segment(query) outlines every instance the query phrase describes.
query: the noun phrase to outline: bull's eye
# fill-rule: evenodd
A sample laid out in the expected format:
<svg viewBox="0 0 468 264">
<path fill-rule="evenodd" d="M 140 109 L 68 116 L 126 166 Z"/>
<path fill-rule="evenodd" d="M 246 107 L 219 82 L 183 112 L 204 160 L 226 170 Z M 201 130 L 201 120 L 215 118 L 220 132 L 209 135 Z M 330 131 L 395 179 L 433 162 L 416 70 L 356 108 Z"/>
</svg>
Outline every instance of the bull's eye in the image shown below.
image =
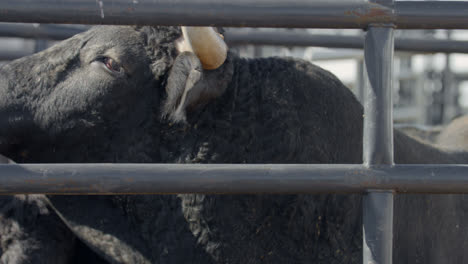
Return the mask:
<svg viewBox="0 0 468 264">
<path fill-rule="evenodd" d="M 104 62 L 107 68 L 110 70 L 117 72 L 121 72 L 121 66 L 116 62 L 112 59 L 110 58 L 105 58 Z"/>
<path fill-rule="evenodd" d="M 104 57 L 98 57 L 96 60 L 102 63 L 106 68 L 108 70 L 112 73 L 117 74 L 123 74 L 124 72 L 124 70 L 122 66 L 112 58 L 103 56 Z"/>
</svg>

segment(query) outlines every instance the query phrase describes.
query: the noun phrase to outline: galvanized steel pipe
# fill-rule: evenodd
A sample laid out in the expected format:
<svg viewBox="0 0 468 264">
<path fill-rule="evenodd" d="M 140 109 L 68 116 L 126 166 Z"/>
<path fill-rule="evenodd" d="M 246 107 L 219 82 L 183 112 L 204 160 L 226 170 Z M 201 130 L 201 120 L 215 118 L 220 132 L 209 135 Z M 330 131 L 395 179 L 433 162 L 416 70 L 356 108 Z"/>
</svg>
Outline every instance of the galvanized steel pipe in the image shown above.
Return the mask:
<svg viewBox="0 0 468 264">
<path fill-rule="evenodd" d="M 130 194 L 145 193 L 160 194 L 183 193 L 327 193 L 363 193 L 370 189 L 394 190 L 399 193 L 468 193 L 468 165 L 398 165 L 394 167 L 384 166 L 377 168 L 368 168 L 359 164 L 350 165 L 342 164 L 298 164 L 294 165 L 248 164 L 13 164 L 11 165 L 0 165 L 0 194 L 27 193 L 84 194 Z"/>
<path fill-rule="evenodd" d="M 468 29 L 468 2 L 448 1 L 424 1 L 420 2 L 406 1 L 398 1 L 391 7 L 363 0 L 344 0 L 340 1 L 310 0 L 295 0 L 291 1 L 275 0 L 259 0 L 255 1 L 247 0 L 183 0 L 179 1 L 165 0 L 140 0 L 136 1 L 120 0 L 107 1 L 71 0 L 14 0 L 0 0 L 0 22 L 7 22 L 102 24 L 177 25 L 209 26 L 211 25 L 241 27 L 291 27 L 306 28 L 310 27 L 319 28 L 366 28 L 371 24 L 383 24 L 392 23 L 398 28 L 427 28 Z"/>
</svg>

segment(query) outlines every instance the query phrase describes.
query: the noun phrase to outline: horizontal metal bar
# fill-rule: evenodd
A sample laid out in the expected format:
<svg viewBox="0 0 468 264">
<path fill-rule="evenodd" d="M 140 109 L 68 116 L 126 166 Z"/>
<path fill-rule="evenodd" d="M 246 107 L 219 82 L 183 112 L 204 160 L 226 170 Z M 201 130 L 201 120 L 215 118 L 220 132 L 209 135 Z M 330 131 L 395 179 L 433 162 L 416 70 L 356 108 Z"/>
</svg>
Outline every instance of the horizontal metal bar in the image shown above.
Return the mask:
<svg viewBox="0 0 468 264">
<path fill-rule="evenodd" d="M 336 35 L 314 34 L 303 32 L 266 32 L 253 30 L 245 31 L 235 31 L 227 30 L 225 33 L 225 40 L 231 45 L 268 45 L 291 46 L 301 46 L 306 47 L 311 46 L 337 48 L 344 48 L 363 49 L 364 36 L 340 36 Z"/>
<path fill-rule="evenodd" d="M 468 73 L 451 73 L 453 74 L 455 79 L 458 81 L 467 81 L 468 79 Z"/>
<path fill-rule="evenodd" d="M 17 164 L 0 165 L 0 194 L 27 193 L 82 194 L 125 194 L 148 193 L 156 194 L 185 193 L 321 193 L 331 192 L 361 193 L 370 189 L 393 190 L 402 193 L 468 193 L 468 165 L 408 165 L 384 166 L 376 168 L 368 168 L 362 165 L 323 164 L 279 165 L 264 164 L 260 165 L 248 164 Z"/>
<path fill-rule="evenodd" d="M 21 50 L 0 50 L 0 61 L 8 61 L 13 60 L 26 56 L 33 54 L 33 51 Z"/>
<path fill-rule="evenodd" d="M 341 48 L 362 49 L 364 44 L 364 36 L 346 36 L 319 34 L 310 34 L 303 32 L 273 32 L 251 31 L 247 32 L 237 31 L 226 31 L 225 38 L 229 45 L 233 46 L 238 45 L 267 45 L 294 46 L 310 47 L 308 46 L 335 48 Z M 395 50 L 408 52 L 423 53 L 435 53 L 439 52 L 446 53 L 468 53 L 468 41 L 445 40 L 437 39 L 395 38 Z"/>
<path fill-rule="evenodd" d="M 382 24 L 393 23 L 398 28 L 436 28 L 459 29 L 468 28 L 468 2 L 448 1 L 425 1 L 421 2 L 401 1 L 390 7 L 364 0 L 344 0 L 340 1 L 310 0 L 295 0 L 291 1 L 277 0 L 261 0 L 257 1 L 245 0 L 182 0 L 178 1 L 168 0 L 141 0 L 135 1 L 121 0 L 105 1 L 71 0 L 66 1 L 60 0 L 0 0 L 0 22 L 11 22 L 56 23 L 91 24 L 186 25 L 203 26 L 213 25 L 242 27 L 246 26 L 255 27 L 265 27 L 366 28 L 371 24 Z"/>
<path fill-rule="evenodd" d="M 237 46 L 250 44 L 255 45 L 301 46 L 306 47 L 314 46 L 317 47 L 344 48 L 363 49 L 363 37 L 357 36 L 343 36 L 327 35 L 307 34 L 296 32 L 264 32 L 258 31 L 244 32 L 237 30 L 230 30 L 225 33 L 227 42 L 229 46 Z M 468 53 L 468 41 L 462 41 L 431 39 L 424 40 L 420 39 L 411 39 L 405 38 L 401 39 L 395 38 L 395 50 L 404 52 L 423 53 L 435 53 L 439 52 L 448 53 Z M 0 25 L 0 36 L 32 38 L 59 40 L 73 36 L 80 29 L 74 28 L 68 32 L 65 31 L 66 26 L 54 26 L 62 28 L 56 32 L 47 25 L 39 27 L 42 28 L 36 32 L 35 27 L 31 26 L 20 25 L 19 30 L 14 30 L 15 26 L 9 24 L 4 30 L 4 25 Z M 5 60 L 13 60 L 24 56 L 31 55 L 34 51 L 20 50 L 13 51 L 0 49 L 0 61 Z M 335 54 L 331 57 L 320 55 L 323 53 L 318 53 L 313 56 L 312 60 L 322 60 L 359 57 L 363 57 L 358 55 L 341 56 L 343 54 Z M 25 29 L 24 33 L 21 29 Z"/>
<path fill-rule="evenodd" d="M 311 61 L 322 61 L 350 59 L 355 59 L 360 60 L 364 57 L 362 51 L 349 49 L 345 50 L 338 51 L 334 50 L 317 52 L 312 54 Z M 31 55 L 34 53 L 32 49 L 28 50 L 17 50 L 13 51 L 9 50 L 2 50 L 0 47 L 0 61 L 7 61 L 17 59 L 26 56 Z"/>
<path fill-rule="evenodd" d="M 230 46 L 249 45 L 299 46 L 306 47 L 312 46 L 319 47 L 363 49 L 364 36 L 346 36 L 319 34 L 310 34 L 306 32 L 269 32 L 254 30 L 244 30 L 228 29 L 225 33 L 225 38 Z M 0 23 L 0 36 L 5 37 L 14 37 L 40 39 L 61 40 L 68 38 L 85 30 L 86 28 L 73 27 L 61 25 L 42 25 L 38 26 L 31 24 Z M 437 39 L 395 38 L 395 50 L 410 52 L 437 53 L 435 52 L 454 53 L 468 53 L 468 41 L 446 40 Z"/>
<path fill-rule="evenodd" d="M 468 16 L 466 15 L 468 11 L 468 2 L 463 1 L 395 1 L 394 15 L 393 19 L 397 28 L 406 29 L 422 29 L 437 28 L 454 29 L 458 28 L 463 29 L 468 29 Z"/>
<path fill-rule="evenodd" d="M 27 38 L 38 39 L 61 40 L 66 39 L 76 34 L 83 32 L 87 27 L 75 27 L 60 25 L 42 25 L 28 24 L 6 23 L 0 23 L 0 37 L 12 37 Z"/>
</svg>

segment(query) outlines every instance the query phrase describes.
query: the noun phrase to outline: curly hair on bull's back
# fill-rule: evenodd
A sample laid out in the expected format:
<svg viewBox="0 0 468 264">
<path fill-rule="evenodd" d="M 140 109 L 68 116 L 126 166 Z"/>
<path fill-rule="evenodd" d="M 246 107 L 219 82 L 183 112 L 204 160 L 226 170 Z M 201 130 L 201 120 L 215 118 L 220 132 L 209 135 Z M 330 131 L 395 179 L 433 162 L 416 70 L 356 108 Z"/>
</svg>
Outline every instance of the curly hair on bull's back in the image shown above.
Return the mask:
<svg viewBox="0 0 468 264">
<path fill-rule="evenodd" d="M 208 28 L 98 26 L 62 42 L 40 53 L 14 61 L 0 68 L 0 153 L 19 163 L 45 162 L 50 163 L 108 162 L 129 163 L 362 163 L 362 107 L 351 92 L 332 74 L 304 60 L 281 58 L 243 59 L 226 50 L 217 32 Z M 65 196 L 44 195 L 0 197 L 0 261 L 12 263 L 75 263 L 360 263 L 362 243 L 361 196 L 348 194 L 228 195 L 181 194 L 175 195 Z M 465 211 L 457 210 L 466 200 L 465 196 L 400 195 L 395 198 L 395 228 L 394 258 L 397 263 L 459 263 L 468 258 L 463 249 L 467 246 L 466 226 L 458 224 L 466 221 Z M 395 158 L 398 163 L 459 163 L 468 160 L 464 152 L 446 152 L 395 131 Z M 206 45 L 216 56 L 206 58 Z M 219 68 L 208 68 L 219 63 Z"/>
</svg>

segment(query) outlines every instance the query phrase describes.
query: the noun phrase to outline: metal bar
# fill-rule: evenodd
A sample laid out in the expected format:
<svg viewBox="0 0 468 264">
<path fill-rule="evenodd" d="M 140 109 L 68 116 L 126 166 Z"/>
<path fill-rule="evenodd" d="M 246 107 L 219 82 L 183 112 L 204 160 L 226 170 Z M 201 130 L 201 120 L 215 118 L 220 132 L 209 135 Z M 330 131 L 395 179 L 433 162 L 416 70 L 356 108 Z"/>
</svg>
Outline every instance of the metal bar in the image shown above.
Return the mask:
<svg viewBox="0 0 468 264">
<path fill-rule="evenodd" d="M 250 44 L 255 45 L 305 46 L 306 47 L 313 46 L 335 48 L 352 48 L 359 49 L 363 48 L 364 37 L 358 36 L 341 36 L 308 34 L 296 32 L 265 32 L 257 31 L 243 32 L 236 30 L 230 30 L 225 33 L 226 35 L 225 39 L 229 46 L 234 46 Z M 438 52 L 449 53 L 468 53 L 468 41 L 452 41 L 433 39 L 421 40 L 423 39 L 395 39 L 395 50 L 407 52 L 420 53 L 434 53 Z M 36 33 L 36 27 L 23 25 L 18 26 L 18 30 L 14 30 L 15 25 L 0 25 L 0 36 L 13 37 L 33 38 L 59 40 L 73 36 L 74 34 L 82 32 L 82 29 L 66 27 L 67 26 L 53 26 L 52 29 L 49 25 L 37 27 L 38 31 Z M 31 55 L 33 51 L 7 51 L 0 49 L 0 61 L 5 60 L 13 60 L 24 56 Z M 314 61 L 328 58 L 313 57 Z M 54 28 L 59 28 L 56 33 Z M 66 31 L 67 28 L 72 31 Z"/>
<path fill-rule="evenodd" d="M 0 23 L 0 37 L 12 37 L 27 38 L 38 39 L 61 40 L 66 39 L 76 34 L 83 32 L 87 27 L 75 27 L 60 25 L 43 25 L 27 24 L 5 23 Z"/>
<path fill-rule="evenodd" d="M 19 50 L 0 50 L 0 61 L 8 61 L 13 60 L 26 56 L 33 54 L 33 51 Z"/>
<path fill-rule="evenodd" d="M 229 29 L 225 34 L 225 38 L 229 46 L 247 45 L 245 44 L 258 45 L 306 46 L 314 46 L 336 48 L 352 48 L 359 49 L 363 48 L 364 38 L 361 36 L 344 36 L 308 34 L 304 32 L 273 32 L 251 31 L 242 31 L 233 29 Z M 0 25 L 0 36 L 7 37 L 16 37 L 42 39 L 61 40 L 72 36 L 85 30 L 87 27 L 73 27 L 61 25 L 44 25 L 38 26 L 26 24 L 4 23 Z M 468 41 L 462 41 L 431 39 L 424 40 L 403 38 L 395 40 L 395 50 L 408 52 L 423 53 L 429 52 L 430 53 L 440 52 L 449 53 L 468 53 Z M 13 60 L 24 56 L 31 55 L 32 51 L 19 50 L 15 51 L 10 50 L 6 51 L 0 49 L 0 61 Z M 322 58 L 312 58 L 319 61 Z"/>
<path fill-rule="evenodd" d="M 389 27 L 370 27 L 366 34 L 364 59 L 367 76 L 365 80 L 366 84 L 364 106 L 364 141 L 363 156 L 364 164 L 369 166 L 378 165 L 393 165 L 393 131 L 392 127 L 393 123 L 392 112 L 392 92 L 391 88 L 392 82 L 393 54 L 393 49 L 394 45 L 393 38 L 393 28 Z"/>
<path fill-rule="evenodd" d="M 378 263 L 385 263 L 392 264 L 393 219 L 393 191 L 373 191 L 368 193 L 364 196 L 363 203 L 363 263 L 367 264 Z"/>
<path fill-rule="evenodd" d="M 468 80 L 468 73 L 453 73 L 455 80 L 459 82 L 466 81 Z"/>
<path fill-rule="evenodd" d="M 459 27 L 466 29 L 468 25 L 468 16 L 466 15 L 468 11 L 468 2 L 454 1 L 395 1 L 394 8 L 394 23 L 397 28 L 404 29 L 432 29 L 437 28 L 454 29 Z"/>
<path fill-rule="evenodd" d="M 304 32 L 273 32 L 251 31 L 240 31 L 228 30 L 225 34 L 225 38 L 228 44 L 233 46 L 238 45 L 268 45 L 291 46 L 297 46 L 308 47 L 313 46 L 318 47 L 339 48 L 362 49 L 364 45 L 364 37 L 360 36 L 347 36 L 312 34 Z M 441 40 L 439 39 L 423 39 L 395 38 L 395 50 L 408 52 L 427 53 L 435 53 L 439 52 L 446 53 L 468 53 L 468 41 Z"/>
<path fill-rule="evenodd" d="M 345 48 L 362 49 L 364 40 L 363 36 L 345 36 L 329 35 L 311 34 L 304 31 L 300 32 L 267 32 L 255 30 L 241 31 L 233 29 L 225 31 L 225 40 L 230 45 L 269 45 L 292 46 L 302 46 L 306 47 L 311 46 L 338 48 Z"/>
<path fill-rule="evenodd" d="M 390 166 L 394 165 L 393 153 L 392 78 L 394 43 L 394 33 L 393 24 L 376 26 L 371 25 L 366 32 L 365 39 L 364 60 L 367 74 L 366 81 L 364 107 L 363 154 L 363 165 L 367 167 Z M 363 264 L 392 264 L 393 237 L 393 190 L 371 190 L 363 196 Z M 380 3 L 390 7 L 394 6 L 393 0 L 375 0 L 376 3 Z"/>
<path fill-rule="evenodd" d="M 468 53 L 468 41 L 455 41 L 451 40 L 431 39 L 427 39 L 425 40 L 421 39 L 399 38 L 395 38 L 395 50 L 402 51 L 423 53 L 421 52 L 434 53 L 440 52 L 443 53 Z"/>
<path fill-rule="evenodd" d="M 140 0 L 136 1 L 120 0 L 115 0 L 111 2 L 82 0 L 31 0 L 0 0 L 0 22 L 11 22 L 56 23 L 91 24 L 185 25 L 202 26 L 216 25 L 220 26 L 251 27 L 346 28 L 366 28 L 371 24 L 382 24 L 393 23 L 399 28 L 436 28 L 459 29 L 468 28 L 468 2 L 448 1 L 427 1 L 421 2 L 401 1 L 390 7 L 365 0 L 354 0 L 332 1 L 318 0 L 314 1 L 304 0 L 285 1 L 281 0 L 263 0 L 259 1 L 243 0 L 183 0 L 179 1 L 165 0 Z"/>
<path fill-rule="evenodd" d="M 406 165 L 384 166 L 377 168 L 369 168 L 360 164 L 299 164 L 295 165 L 247 164 L 59 164 L 18 164 L 16 165 L 0 165 L 0 194 L 27 193 L 86 194 L 123 194 L 150 193 L 154 194 L 189 193 L 308 193 L 363 193 L 371 189 L 394 190 L 400 193 L 468 193 L 468 165 Z"/>
<path fill-rule="evenodd" d="M 298 46 L 303 47 L 315 46 L 316 47 L 341 48 L 362 49 L 364 44 L 364 37 L 360 36 L 346 36 L 319 34 L 311 34 L 304 32 L 277 32 L 251 31 L 242 31 L 230 29 L 225 32 L 226 42 L 231 46 L 250 45 Z M 84 29 L 55 25 L 46 25 L 38 27 L 31 25 L 19 24 L 2 24 L 0 27 L 0 36 L 5 37 L 15 37 L 41 39 L 62 40 L 84 31 Z M 446 53 L 468 53 L 468 41 L 445 40 L 439 39 L 425 39 L 395 38 L 395 50 L 408 52 L 429 53 L 435 53 L 439 52 Z"/>
<path fill-rule="evenodd" d="M 354 50 L 347 50 L 343 51 L 329 51 L 317 53 L 313 54 L 311 59 L 312 61 L 329 60 L 357 59 L 362 59 L 363 55 L 362 52 Z M 17 59 L 26 56 L 32 55 L 34 51 L 20 50 L 4 50 L 0 49 L 0 61 L 5 60 L 4 61 Z"/>
<path fill-rule="evenodd" d="M 359 101 L 362 105 L 364 102 L 364 90 L 365 82 L 364 77 L 365 79 L 364 72 L 364 64 L 363 60 L 358 60 L 357 67 L 357 75 L 356 86 L 357 84 L 356 90 L 356 94 Z"/>
<path fill-rule="evenodd" d="M 304 47 L 314 46 L 318 47 L 362 49 L 364 44 L 364 36 L 344 36 L 320 34 L 311 34 L 304 32 L 269 32 L 254 30 L 245 31 L 245 30 L 228 29 L 225 33 L 225 39 L 230 46 L 247 45 L 303 46 Z M 62 25 L 45 25 L 37 26 L 30 24 L 24 24 L 4 23 L 0 25 L 0 36 L 5 37 L 15 37 L 41 39 L 62 40 L 86 30 L 86 27 L 73 27 Z M 468 53 L 468 41 L 445 40 L 439 39 L 425 39 L 395 38 L 395 50 L 410 52 L 421 52 L 434 53 L 438 52 L 449 53 Z"/>
<path fill-rule="evenodd" d="M 37 39 L 36 41 L 35 39 L 34 48 L 34 53 L 36 53 L 46 49 L 48 47 L 48 43 L 47 40 L 41 39 Z"/>
</svg>

